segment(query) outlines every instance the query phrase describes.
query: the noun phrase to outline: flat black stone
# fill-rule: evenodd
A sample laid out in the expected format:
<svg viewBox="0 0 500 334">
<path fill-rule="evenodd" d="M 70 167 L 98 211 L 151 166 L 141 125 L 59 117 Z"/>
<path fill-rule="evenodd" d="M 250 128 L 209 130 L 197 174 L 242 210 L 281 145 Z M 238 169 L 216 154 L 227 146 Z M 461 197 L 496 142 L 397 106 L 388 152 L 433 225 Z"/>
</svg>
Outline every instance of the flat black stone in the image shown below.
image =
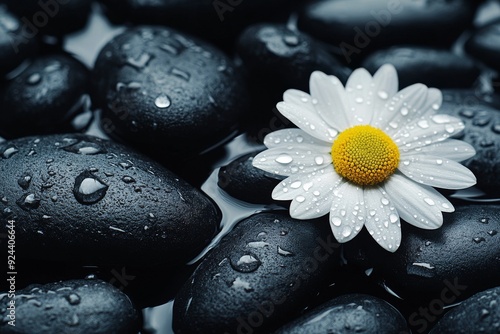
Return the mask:
<svg viewBox="0 0 500 334">
<path fill-rule="evenodd" d="M 473 34 L 465 44 L 465 51 L 488 66 L 498 71 L 500 70 L 500 22 L 495 22 L 479 29 Z"/>
</svg>

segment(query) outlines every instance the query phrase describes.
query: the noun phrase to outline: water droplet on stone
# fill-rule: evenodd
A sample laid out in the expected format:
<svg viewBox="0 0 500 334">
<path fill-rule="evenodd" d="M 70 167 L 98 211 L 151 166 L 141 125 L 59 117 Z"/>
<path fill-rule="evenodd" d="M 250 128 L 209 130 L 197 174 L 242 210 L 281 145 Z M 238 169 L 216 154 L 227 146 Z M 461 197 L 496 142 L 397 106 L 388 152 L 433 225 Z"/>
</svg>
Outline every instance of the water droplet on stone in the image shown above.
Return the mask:
<svg viewBox="0 0 500 334">
<path fill-rule="evenodd" d="M 104 198 L 106 192 L 109 187 L 101 180 L 97 177 L 88 171 L 83 172 L 76 178 L 75 183 L 73 190 L 74 195 L 78 202 L 82 204 L 92 204 L 96 203 Z"/>
<path fill-rule="evenodd" d="M 38 73 L 33 73 L 27 78 L 26 82 L 30 85 L 36 85 L 41 82 L 42 76 Z"/>
<path fill-rule="evenodd" d="M 496 230 L 492 230 L 487 232 L 490 236 L 495 236 L 498 232 Z"/>
<path fill-rule="evenodd" d="M 32 178 L 32 177 L 30 174 L 26 173 L 18 179 L 18 184 L 23 190 L 27 190 L 29 188 Z"/>
<path fill-rule="evenodd" d="M 168 108 L 171 104 L 171 102 L 168 96 L 164 94 L 160 94 L 155 100 L 155 104 L 157 108 L 163 109 Z"/>
<path fill-rule="evenodd" d="M 482 242 L 486 241 L 486 239 L 482 237 L 477 237 L 473 238 L 473 241 L 478 244 Z"/>
<path fill-rule="evenodd" d="M 127 60 L 127 64 L 139 70 L 147 66 L 150 61 L 151 61 L 153 57 L 150 54 L 144 53 L 137 58 L 129 57 Z"/>
<path fill-rule="evenodd" d="M 80 302 L 80 296 L 74 293 L 73 293 L 66 296 L 65 297 L 69 304 L 74 305 L 78 305 Z"/>
<path fill-rule="evenodd" d="M 128 184 L 136 182 L 135 179 L 129 176 L 124 176 L 123 178 L 122 176 L 122 181 Z"/>
<path fill-rule="evenodd" d="M 25 194 L 19 198 L 16 202 L 22 209 L 27 211 L 39 208 L 41 200 L 35 194 L 31 193 L 27 194 Z"/>
<path fill-rule="evenodd" d="M 178 68 L 174 67 L 173 66 L 170 73 L 175 76 L 180 78 L 186 81 L 189 81 L 190 79 L 190 74 L 187 72 Z"/>
<path fill-rule="evenodd" d="M 298 45 L 299 44 L 299 40 L 297 36 L 293 35 L 286 35 L 283 37 L 283 41 L 284 41 L 286 45 L 293 47 Z"/>
<path fill-rule="evenodd" d="M 277 246 L 277 252 L 279 255 L 287 257 L 295 255 L 294 254 L 294 253 L 290 251 L 284 249 L 279 246 Z"/>
<path fill-rule="evenodd" d="M 500 134 L 500 124 L 495 124 L 491 127 L 493 132 L 497 134 Z"/>
<path fill-rule="evenodd" d="M 8 159 L 12 157 L 15 153 L 19 152 L 19 151 L 16 146 L 12 146 L 7 148 L 3 151 L 2 156 L 4 159 Z"/>
<path fill-rule="evenodd" d="M 246 254 L 240 257 L 234 261 L 232 259 L 230 262 L 231 267 L 235 270 L 241 272 L 246 273 L 253 272 L 258 269 L 261 264 L 261 262 L 257 257 L 256 255 L 249 253 L 251 254 Z"/>
<path fill-rule="evenodd" d="M 107 153 L 100 145 L 94 142 L 87 141 L 83 140 L 78 140 L 80 141 L 75 142 L 68 146 L 63 147 L 63 150 L 67 152 L 83 155 L 94 155 L 103 153 Z"/>
<path fill-rule="evenodd" d="M 484 224 L 488 224 L 490 219 L 488 218 L 481 218 L 480 221 L 480 223 Z"/>
</svg>

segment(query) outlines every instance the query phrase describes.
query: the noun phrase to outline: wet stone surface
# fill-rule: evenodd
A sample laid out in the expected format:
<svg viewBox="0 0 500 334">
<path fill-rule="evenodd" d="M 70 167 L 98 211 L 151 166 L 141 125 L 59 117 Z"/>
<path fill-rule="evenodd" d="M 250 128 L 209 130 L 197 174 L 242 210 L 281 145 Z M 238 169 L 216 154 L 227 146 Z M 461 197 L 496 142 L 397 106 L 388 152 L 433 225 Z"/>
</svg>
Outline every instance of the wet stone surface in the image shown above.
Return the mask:
<svg viewBox="0 0 500 334">
<path fill-rule="evenodd" d="M 0 143 L 0 172 L 3 176 L 0 180 L 1 197 L 0 210 L 4 222 L 11 218 L 22 227 L 17 232 L 18 257 L 57 261 L 69 261 L 73 263 L 147 265 L 158 263 L 187 261 L 196 255 L 214 236 L 219 221 L 217 209 L 203 194 L 155 162 L 120 145 L 93 137 L 77 134 L 31 137 Z"/>
<path fill-rule="evenodd" d="M 10 318 L 9 303 L 10 299 L 6 293 L 0 295 L 0 332 L 8 334 L 21 333 L 36 333 L 43 334 L 64 333 L 85 334 L 89 333 L 100 334 L 110 333 L 125 334 L 136 334 L 140 328 L 139 313 L 126 295 L 111 285 L 99 280 L 87 279 L 85 280 L 72 280 L 42 285 L 32 285 L 24 289 L 17 291 L 15 299 L 15 326 L 9 325 Z"/>
<path fill-rule="evenodd" d="M 103 109 L 102 129 L 113 137 L 137 146 L 139 150 L 163 157 L 188 156 L 215 145 L 229 136 L 233 135 L 240 119 L 247 107 L 247 96 L 241 77 L 229 58 L 216 48 L 207 43 L 171 29 L 158 27 L 136 27 L 126 31 L 113 39 L 101 50 L 93 72 L 93 87 L 95 100 Z"/>
<path fill-rule="evenodd" d="M 71 122 L 76 115 L 86 111 L 88 99 L 88 71 L 82 63 L 67 54 L 56 54 L 39 57 L 32 61 L 27 68 L 14 78 L 0 86 L 0 135 L 10 139 L 30 135 L 56 133 L 70 131 L 72 127 Z"/>
<path fill-rule="evenodd" d="M 191 333 L 217 333 L 241 331 L 252 331 L 256 333 L 268 333 L 274 328 L 285 323 L 288 318 L 305 306 L 324 284 L 329 271 L 333 269 L 338 261 L 338 248 L 324 221 L 303 221 L 295 220 L 283 213 L 260 213 L 240 222 L 207 256 L 181 289 L 176 298 L 174 305 L 174 329 L 176 334 Z"/>
</svg>

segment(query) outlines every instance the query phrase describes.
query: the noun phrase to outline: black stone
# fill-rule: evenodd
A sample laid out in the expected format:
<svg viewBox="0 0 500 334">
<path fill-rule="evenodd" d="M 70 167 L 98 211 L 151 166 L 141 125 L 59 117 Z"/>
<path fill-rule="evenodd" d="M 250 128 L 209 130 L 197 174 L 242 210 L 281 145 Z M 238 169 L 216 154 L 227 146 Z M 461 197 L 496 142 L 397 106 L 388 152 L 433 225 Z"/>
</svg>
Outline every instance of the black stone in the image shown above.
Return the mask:
<svg viewBox="0 0 500 334">
<path fill-rule="evenodd" d="M 71 120 L 77 114 L 83 112 L 86 106 L 89 74 L 84 65 L 74 58 L 65 54 L 55 54 L 40 57 L 36 59 L 21 73 L 11 80 L 4 83 L 0 88 L 0 134 L 7 138 L 12 138 L 30 135 L 54 133 L 60 133 L 71 128 Z"/>
<path fill-rule="evenodd" d="M 446 298 L 442 301 L 442 305 L 451 305 L 485 289 L 497 286 L 500 279 L 500 272 L 495 264 L 500 256 L 500 233 L 500 205 L 468 205 L 456 207 L 455 213 L 443 213 L 444 219 L 443 226 L 436 230 L 425 230 L 416 228 L 408 224 L 403 224 L 403 238 L 400 248 L 394 253 L 384 252 L 366 233 L 345 245 L 345 255 L 348 261 L 367 267 L 371 267 L 380 272 L 387 286 L 407 301 L 423 303 L 435 299 L 441 299 L 443 290 Z"/>
<path fill-rule="evenodd" d="M 160 24 L 175 28 L 203 38 L 228 50 L 232 49 L 235 39 L 244 28 L 253 23 L 260 22 L 268 22 L 285 21 L 299 0 L 257 0 L 249 1 L 217 0 L 213 1 L 197 0 L 192 1 L 172 0 L 161 0 L 145 2 L 138 0 L 100 0 L 105 4 L 107 9 L 106 13 L 115 22 L 131 22 L 135 24 Z"/>
<path fill-rule="evenodd" d="M 344 84 L 352 71 L 343 65 L 329 53 L 322 43 L 299 31 L 290 29 L 284 24 L 257 24 L 249 27 L 238 37 L 237 52 L 243 63 L 252 96 L 252 111 L 249 115 L 248 123 L 263 123 L 258 125 L 260 129 L 275 130 L 291 123 L 283 119 L 268 120 L 273 114 L 276 104 L 282 100 L 283 93 L 288 89 L 297 89 L 309 92 L 309 80 L 311 73 L 317 70 L 337 76 Z M 263 136 L 258 136 L 257 140 L 263 141 Z"/>
<path fill-rule="evenodd" d="M 217 210 L 209 199 L 157 163 L 120 145 L 93 137 L 75 134 L 40 137 L 29 137 L 0 143 L 0 181 L 1 197 L 0 210 L 3 214 L 2 230 L 6 233 L 6 224 L 10 218 L 15 220 L 17 256 L 23 258 L 58 261 L 70 261 L 74 264 L 147 266 L 158 263 L 181 263 L 194 257 L 212 238 L 217 230 L 219 219 Z M 30 183 L 19 185 L 19 179 L 30 174 Z"/>
<path fill-rule="evenodd" d="M 498 195 L 498 188 L 500 185 L 500 179 L 496 176 L 500 174 L 500 111 L 481 101 L 473 90 L 443 90 L 443 104 L 438 112 L 449 114 L 462 119 L 465 124 L 465 129 L 458 137 L 472 145 L 476 151 L 476 155 L 462 163 L 474 173 L 477 179 L 477 186 L 482 190 L 489 193 Z"/>
<path fill-rule="evenodd" d="M 443 317 L 430 332 L 432 334 L 457 334 L 480 333 L 498 333 L 500 330 L 500 287 L 496 287 L 476 294 L 463 302 L 459 305 L 445 314 Z"/>
<path fill-rule="evenodd" d="M 167 28 L 153 27 L 137 27 L 128 30 L 110 41 L 101 51 L 96 62 L 93 75 L 93 83 L 94 97 L 103 109 L 102 127 L 109 134 L 137 146 L 144 152 L 155 152 L 163 157 L 186 156 L 211 147 L 230 136 L 235 134 L 240 116 L 244 114 L 247 104 L 246 90 L 242 85 L 242 80 L 231 60 L 220 51 L 207 43 Z"/>
<path fill-rule="evenodd" d="M 3 0 L 2 2 L 13 12 L 22 18 L 23 32 L 24 38 L 41 33 L 45 33 L 57 35 L 61 35 L 81 29 L 86 25 L 91 9 L 92 0 L 26 0 L 22 1 L 12 0 Z"/>
<path fill-rule="evenodd" d="M 405 320 L 399 311 L 390 304 L 383 300 L 369 295 L 359 294 L 348 294 L 336 298 L 317 307 L 309 311 L 305 314 L 279 329 L 274 334 L 329 333 L 341 333 L 345 334 L 366 332 L 375 333 L 410 333 Z"/>
<path fill-rule="evenodd" d="M 383 65 L 387 63 L 394 65 L 398 72 L 399 84 L 400 89 L 415 83 L 422 83 L 430 87 L 443 88 L 467 88 L 472 86 L 477 79 L 480 73 L 478 68 L 473 61 L 465 57 L 454 54 L 447 50 L 437 49 L 425 47 L 411 46 L 401 46 L 379 51 L 370 55 L 363 61 L 362 66 L 373 74 Z"/>
<path fill-rule="evenodd" d="M 4 6 L 0 5 L 0 78 L 17 67 L 25 60 L 36 53 L 37 45 L 37 40 L 35 36 L 28 37 L 23 35 L 22 24 L 20 20 L 10 12 L 6 10 Z"/>
<path fill-rule="evenodd" d="M 253 152 L 238 158 L 233 161 L 226 166 L 221 167 L 218 177 L 218 186 L 234 197 L 241 200 L 252 203 L 269 203 L 273 202 L 271 195 L 274 188 L 281 180 L 271 176 L 263 170 L 253 167 L 252 163 L 253 159 L 258 152 Z"/>
<path fill-rule="evenodd" d="M 24 289 L 16 291 L 15 296 L 12 300 L 7 293 L 1 294 L 0 305 L 0 315 L 2 319 L 0 323 L 0 332 L 5 334 L 30 333 L 46 334 L 61 333 L 86 334 L 103 334 L 107 333 L 128 334 L 136 334 L 140 328 L 139 311 L 135 309 L 129 298 L 112 285 L 99 280 L 88 279 L 63 281 L 44 285 L 32 285 Z M 11 301 L 15 301 L 15 326 L 8 324 L 11 320 L 9 306 Z"/>
<path fill-rule="evenodd" d="M 479 29 L 475 32 L 465 44 L 465 48 L 466 52 L 492 68 L 498 71 L 500 70 L 500 22 L 496 22 Z"/>
<path fill-rule="evenodd" d="M 338 244 L 334 240 L 326 220 L 304 221 L 296 220 L 283 213 L 260 213 L 240 222 L 205 258 L 177 295 L 174 305 L 174 330 L 176 334 L 195 333 L 211 333 L 238 332 L 268 333 L 273 329 L 283 324 L 292 316 L 299 313 L 303 307 L 307 305 L 324 284 L 329 275 L 328 270 L 336 271 L 335 262 L 339 260 Z"/>
<path fill-rule="evenodd" d="M 335 1 L 327 0 L 317 0 L 306 3 L 299 18 L 299 27 L 314 36 L 339 48 L 338 53 L 349 63 L 356 63 L 374 50 L 398 44 L 418 44 L 427 45 L 431 44 L 440 46 L 449 45 L 471 24 L 474 14 L 476 5 L 472 1 L 462 0 L 438 1 L 388 0 L 362 0 L 358 1 L 344 0 Z"/>
</svg>

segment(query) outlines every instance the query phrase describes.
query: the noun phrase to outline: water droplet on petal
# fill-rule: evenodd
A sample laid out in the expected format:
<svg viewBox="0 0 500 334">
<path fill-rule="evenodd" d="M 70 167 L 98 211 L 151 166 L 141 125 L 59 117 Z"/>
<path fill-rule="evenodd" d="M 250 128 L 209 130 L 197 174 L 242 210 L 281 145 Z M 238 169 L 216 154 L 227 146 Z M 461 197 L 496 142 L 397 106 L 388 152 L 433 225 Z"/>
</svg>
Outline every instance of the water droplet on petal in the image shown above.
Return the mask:
<svg viewBox="0 0 500 334">
<path fill-rule="evenodd" d="M 443 164 L 443 160 L 442 159 L 438 159 L 437 158 L 436 163 L 439 165 Z"/>
<path fill-rule="evenodd" d="M 389 200 L 387 198 L 383 198 L 382 197 L 381 202 L 383 205 L 388 205 L 389 204 Z"/>
<path fill-rule="evenodd" d="M 315 157 L 315 163 L 318 165 L 322 165 L 324 162 L 324 158 L 322 156 L 319 156 Z"/>
<path fill-rule="evenodd" d="M 290 163 L 294 160 L 293 159 L 290 155 L 286 154 L 281 154 L 274 160 L 277 162 L 281 164 L 285 164 L 285 165 Z"/>
<path fill-rule="evenodd" d="M 160 94 L 155 100 L 155 104 L 157 108 L 163 109 L 168 108 L 171 104 L 171 102 L 168 96 L 164 94 Z"/>
<path fill-rule="evenodd" d="M 363 98 L 359 97 L 358 96 L 355 100 L 356 103 L 360 104 L 364 102 Z"/>
<path fill-rule="evenodd" d="M 425 129 L 427 129 L 429 126 L 429 124 L 427 120 L 421 120 L 417 122 L 417 124 L 420 128 Z"/>
<path fill-rule="evenodd" d="M 84 171 L 75 180 L 73 191 L 74 195 L 78 202 L 85 204 L 92 204 L 96 203 L 104 198 L 106 192 L 109 187 L 101 180 L 97 177 L 88 171 Z"/>
<path fill-rule="evenodd" d="M 303 203 L 305 201 L 305 197 L 301 195 L 300 195 L 296 197 L 295 200 L 300 203 Z"/>
<path fill-rule="evenodd" d="M 302 184 L 300 181 L 297 181 L 293 182 L 290 186 L 291 188 L 296 189 L 300 188 Z"/>
<path fill-rule="evenodd" d="M 388 97 L 389 97 L 387 92 L 383 91 L 379 91 L 378 94 L 379 97 L 384 100 L 388 99 Z"/>
<path fill-rule="evenodd" d="M 347 238 L 348 237 L 350 236 L 352 232 L 352 228 L 350 226 L 346 225 L 346 227 L 345 225 L 342 231 L 342 236 Z"/>
<path fill-rule="evenodd" d="M 389 217 L 391 223 L 396 223 L 398 220 L 398 216 L 394 214 L 390 214 Z"/>
<path fill-rule="evenodd" d="M 404 116 L 408 115 L 409 111 L 409 109 L 405 107 L 403 107 L 402 109 L 401 107 L 400 113 Z"/>
<path fill-rule="evenodd" d="M 340 226 L 342 222 L 340 218 L 338 217 L 332 217 L 331 219 L 331 223 L 335 226 L 339 227 Z"/>
</svg>

